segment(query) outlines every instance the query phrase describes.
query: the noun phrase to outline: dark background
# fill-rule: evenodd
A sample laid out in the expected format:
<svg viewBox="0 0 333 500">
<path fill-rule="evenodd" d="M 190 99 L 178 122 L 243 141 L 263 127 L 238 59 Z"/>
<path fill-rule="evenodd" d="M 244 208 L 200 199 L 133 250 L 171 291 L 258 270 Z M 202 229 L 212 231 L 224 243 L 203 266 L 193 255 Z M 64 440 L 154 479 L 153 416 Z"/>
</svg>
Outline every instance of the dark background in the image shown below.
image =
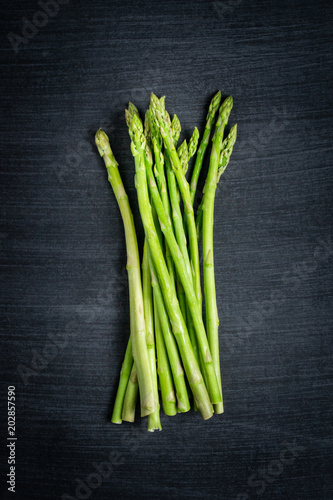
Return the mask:
<svg viewBox="0 0 333 500">
<path fill-rule="evenodd" d="M 90 498 L 95 499 L 274 499 L 328 500 L 333 498 L 330 470 L 332 442 L 332 234 L 332 3 L 327 1 L 163 1 L 70 1 L 59 6 L 59 13 L 42 16 L 38 1 L 14 1 L 3 3 L 1 18 L 1 65 L 2 75 L 1 124 L 1 323 L 2 335 L 1 392 L 2 458 L 1 498 L 36 499 Z M 134 167 L 123 110 L 130 99 L 144 112 L 151 92 L 167 96 L 167 110 L 180 116 L 184 137 L 189 137 L 195 124 L 202 130 L 209 100 L 218 89 L 235 98 L 230 123 L 238 123 L 238 142 L 217 194 L 215 220 L 215 251 L 225 414 L 204 422 L 194 411 L 171 418 L 162 416 L 163 432 L 146 433 L 146 420 L 115 426 L 109 422 L 129 330 L 125 245 L 120 214 L 92 139 L 101 124 L 109 134 L 135 216 L 140 245 L 143 239 L 134 186 Z M 7 492 L 6 402 L 8 384 L 17 386 L 16 496 Z M 93 462 L 112 461 L 113 469 L 98 488 L 74 491 L 80 481 L 97 481 Z M 22 18 L 42 24 L 37 31 Z"/>
</svg>

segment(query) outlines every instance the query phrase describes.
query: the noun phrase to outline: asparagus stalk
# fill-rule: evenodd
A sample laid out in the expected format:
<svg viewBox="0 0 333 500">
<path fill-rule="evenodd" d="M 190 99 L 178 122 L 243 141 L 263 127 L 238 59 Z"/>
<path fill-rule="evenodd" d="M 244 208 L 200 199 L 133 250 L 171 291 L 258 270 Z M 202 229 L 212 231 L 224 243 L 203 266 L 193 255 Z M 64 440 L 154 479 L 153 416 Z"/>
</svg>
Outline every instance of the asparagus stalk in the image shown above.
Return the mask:
<svg viewBox="0 0 333 500">
<path fill-rule="evenodd" d="M 154 122 L 150 117 L 151 113 L 150 111 L 146 116 L 146 125 L 150 132 L 150 137 L 153 147 L 155 162 L 155 174 L 158 184 L 164 208 L 170 218 L 171 215 L 170 203 L 167 189 L 164 165 L 164 157 L 162 151 L 162 140 L 159 131 Z M 167 243 L 165 245 L 165 256 L 173 287 L 175 287 L 175 274 L 173 261 Z M 149 149 L 148 140 L 147 142 L 145 160 L 152 167 L 151 151 Z"/>
<path fill-rule="evenodd" d="M 151 271 L 155 305 L 155 311 L 158 315 L 159 319 L 159 325 L 163 333 L 164 341 L 166 348 L 174 383 L 178 405 L 178 410 L 181 412 L 185 412 L 189 411 L 190 407 L 187 391 L 184 372 L 175 339 L 172 332 L 167 312 L 164 304 L 163 297 L 156 275 L 155 267 L 151 255 L 151 251 L 148 252 L 149 258 L 149 263 Z"/>
<path fill-rule="evenodd" d="M 149 117 L 150 135 L 151 141 L 153 148 L 156 167 L 156 179 L 157 179 L 161 197 L 165 208 L 170 216 L 170 207 L 167 189 L 165 173 L 164 166 L 164 157 L 162 151 L 162 139 L 154 121 L 151 117 L 151 110 L 149 110 Z"/>
<path fill-rule="evenodd" d="M 175 339 L 172 333 L 168 316 L 164 303 L 163 296 L 158 281 L 156 277 L 156 273 L 150 251 L 149 249 L 148 254 L 150 267 L 152 275 L 153 290 L 155 307 L 155 312 L 159 317 L 159 326 L 161 329 L 168 357 L 176 391 L 176 395 L 178 403 L 178 411 L 183 412 L 188 411 L 190 408 L 184 375 L 184 374 Z M 156 211 L 154 205 L 152 205 L 152 215 L 157 235 L 162 248 L 163 237 Z"/>
<path fill-rule="evenodd" d="M 158 309 L 156 302 L 155 293 L 154 296 L 154 312 L 155 310 L 154 319 L 156 343 L 158 374 L 160 383 L 161 395 L 163 410 L 166 415 L 171 416 L 175 415 L 177 413 L 176 398 L 173 385 L 172 375 L 166 349 L 159 318 Z M 152 285 L 153 287 L 158 283 L 156 278 L 152 273 Z"/>
<path fill-rule="evenodd" d="M 171 129 L 168 125 L 166 117 L 166 113 L 157 97 L 152 92 L 151 97 L 151 107 L 155 120 L 159 127 L 162 138 L 163 138 L 164 146 L 169 156 L 173 170 L 174 170 L 178 185 L 184 204 L 185 219 L 189 229 L 189 240 L 190 254 L 194 272 L 194 286 L 197 299 L 201 308 L 202 299 L 202 295 L 200 283 L 200 267 L 198 245 L 196 229 L 193 208 L 191 201 L 189 185 L 185 177 L 174 143 L 172 136 Z"/>
<path fill-rule="evenodd" d="M 173 223 L 176 239 L 184 260 L 188 275 L 193 282 L 192 268 L 190 262 L 187 246 L 187 241 L 185 233 L 180 205 L 180 197 L 175 176 L 169 157 L 166 154 L 165 161 L 167 169 L 167 176 Z M 178 273 L 177 274 L 177 292 L 181 310 L 184 319 L 187 325 L 190 338 L 196 360 L 199 365 L 198 347 L 192 319 L 186 300 L 185 292 Z M 178 152 L 184 173 L 186 173 L 189 157 L 186 139 L 179 148 Z M 171 129 L 175 147 L 179 138 L 181 126 L 178 118 L 175 114 L 172 120 Z M 194 155 L 194 150 L 195 130 L 191 139 L 191 151 Z M 195 410 L 196 405 L 194 401 Z"/>
<path fill-rule="evenodd" d="M 119 386 L 114 409 L 113 413 L 119 420 L 114 423 L 120 423 L 123 421 L 134 422 L 135 416 L 135 410 L 138 392 L 138 386 L 137 373 L 133 359 L 132 350 L 132 338 L 135 325 L 134 319 L 135 315 L 133 295 L 132 289 L 129 290 L 130 298 L 130 330 L 131 334 L 129 338 L 128 344 L 125 355 L 125 359 L 123 365 L 126 369 L 125 374 L 123 388 L 121 385 L 121 379 Z M 128 356 L 128 366 L 126 367 L 126 360 Z M 126 385 L 124 384 L 126 379 Z M 123 367 L 121 371 L 123 371 Z"/>
<path fill-rule="evenodd" d="M 196 159 L 192 174 L 190 186 L 190 191 L 191 201 L 193 205 L 199 177 L 202 167 L 203 161 L 207 147 L 209 143 L 209 139 L 214 122 L 215 115 L 219 107 L 221 99 L 221 93 L 219 90 L 215 95 L 211 101 L 206 119 L 206 123 L 204 133 L 202 138 L 197 152 Z"/>
<path fill-rule="evenodd" d="M 179 193 L 168 156 L 166 156 L 165 161 L 169 190 L 170 203 L 171 207 L 172 219 L 177 241 L 184 258 L 186 258 L 183 252 L 177 236 L 179 230 L 182 225 L 182 217 L 179 202 Z M 182 314 L 185 322 L 187 323 L 187 310 L 185 293 L 178 274 L 177 272 L 176 277 L 176 284 L 177 294 Z M 176 114 L 174 114 L 171 124 L 171 130 L 172 136 L 175 146 L 176 146 L 180 136 L 181 128 L 180 122 Z M 172 177 L 174 185 L 174 192 L 170 194 L 170 177 Z M 189 274 L 191 274 L 189 259 L 187 253 L 187 262 Z M 187 250 L 186 238 L 185 240 L 186 252 Z"/>
<path fill-rule="evenodd" d="M 187 242 L 184 230 L 182 214 L 181 213 L 179 192 L 174 172 L 171 165 L 171 161 L 166 154 L 165 161 L 171 208 L 172 218 L 177 242 L 184 259 L 188 273 L 192 278 L 192 271 L 187 248 Z M 171 130 L 175 147 L 179 138 L 181 127 L 178 117 L 174 115 L 172 121 Z M 183 162 L 182 165 L 184 171 L 187 167 L 186 164 L 188 160 L 188 152 L 186 139 L 179 148 Z M 194 142 L 191 137 L 192 143 Z"/>
<path fill-rule="evenodd" d="M 219 165 L 217 175 L 217 184 L 221 176 L 224 172 L 230 160 L 231 155 L 233 150 L 234 143 L 236 139 L 237 129 L 237 125 L 234 125 L 226 139 L 224 139 L 220 156 Z M 198 208 L 196 220 L 196 225 L 198 241 L 200 237 L 202 232 L 203 208 L 204 204 L 204 196 Z M 205 187 L 204 185 L 203 194 L 205 191 Z"/>
<path fill-rule="evenodd" d="M 153 432 L 156 430 L 161 430 L 159 398 L 158 391 L 156 364 L 156 358 L 154 334 L 153 302 L 152 293 L 151 277 L 148 258 L 148 245 L 146 240 L 144 246 L 142 264 L 143 301 L 144 303 L 144 312 L 146 328 L 146 337 L 150 367 L 153 381 L 154 393 L 155 399 L 157 403 L 157 407 L 155 411 L 148 416 L 148 431 Z"/>
<path fill-rule="evenodd" d="M 174 172 L 171 166 L 168 156 L 166 156 L 167 175 L 170 199 L 172 210 L 172 216 L 176 239 L 184 260 L 188 275 L 189 275 L 193 283 L 193 278 L 192 269 L 188 253 L 187 243 L 180 206 L 179 193 Z M 177 274 L 177 290 L 182 314 L 187 325 L 190 338 L 197 362 L 199 363 L 198 346 L 192 319 L 188 304 L 186 302 L 186 298 L 183 286 L 182 286 L 179 274 Z"/>
<path fill-rule="evenodd" d="M 171 206 L 176 239 L 185 262 L 189 274 L 193 279 L 192 270 L 188 254 L 186 234 L 181 212 L 180 203 L 179 192 L 176 181 L 174 172 L 171 166 L 170 159 L 166 155 L 167 175 L 168 183 Z M 192 318 L 186 299 L 185 293 L 179 277 L 177 274 L 177 291 L 182 313 L 187 325 L 190 338 L 195 356 L 204 376 L 203 362 L 202 364 L 199 354 L 197 340 Z M 186 175 L 189 159 L 195 154 L 198 144 L 199 132 L 196 126 L 187 146 L 186 139 L 178 149 L 179 158 L 184 172 Z M 179 138 L 181 127 L 177 115 L 174 115 L 172 120 L 171 129 L 175 147 Z M 197 410 L 195 400 L 194 402 L 194 409 Z"/>
<path fill-rule="evenodd" d="M 193 282 L 192 275 L 192 269 L 188 253 L 187 244 L 187 240 L 185 235 L 182 216 L 181 212 L 179 196 L 177 187 L 175 175 L 168 157 L 166 157 L 167 173 L 168 184 L 169 190 L 170 199 L 172 210 L 172 216 L 176 239 L 181 252 L 183 257 L 187 272 Z"/>
<path fill-rule="evenodd" d="M 168 357 L 167 347 L 165 342 L 164 333 L 161 325 L 159 309 L 157 302 L 156 288 L 158 288 L 158 281 L 152 264 L 151 253 L 149 248 L 149 244 L 147 244 L 147 250 L 149 267 L 151 275 L 151 282 L 153 294 L 155 325 L 155 331 L 157 351 L 158 374 L 160 383 L 162 403 L 164 412 L 167 415 L 172 416 L 177 413 L 177 402 L 173 383 L 172 372 L 170 365 L 170 360 Z M 155 228 L 161 248 L 163 248 L 163 236 L 159 226 L 157 215 L 153 205 L 152 208 L 152 215 Z"/>
<path fill-rule="evenodd" d="M 128 382 L 133 364 L 132 346 L 131 335 L 130 337 L 127 346 L 124 359 L 120 373 L 120 378 L 117 392 L 113 410 L 111 419 L 112 423 L 118 424 L 122 424 L 122 413 L 123 403 L 125 395 Z"/>
<path fill-rule="evenodd" d="M 149 190 L 160 221 L 161 227 L 169 246 L 179 276 L 189 305 L 195 327 L 197 328 L 198 341 L 203 354 L 203 358 L 205 362 L 206 370 L 209 380 L 208 388 L 212 402 L 219 402 L 221 398 L 216 377 L 203 322 L 201 314 L 201 308 L 197 300 L 193 287 L 191 277 L 187 271 L 184 260 L 176 240 L 169 220 L 164 210 L 152 172 L 147 164 L 147 171 Z"/>
<path fill-rule="evenodd" d="M 130 306 L 134 316 L 133 322 L 132 341 L 133 356 L 137 372 L 140 394 L 141 412 L 142 416 L 150 414 L 156 410 L 156 401 L 154 395 L 153 381 L 151 376 L 146 338 L 141 279 L 140 263 L 137 240 L 133 218 L 127 195 L 120 176 L 117 163 L 111 149 L 108 137 L 101 129 L 96 133 L 95 140 L 99 153 L 103 157 L 108 173 L 108 179 L 112 187 L 120 209 L 124 225 L 127 251 L 127 268 L 131 302 Z"/>
<path fill-rule="evenodd" d="M 162 405 L 164 414 L 168 416 L 173 416 L 177 414 L 177 402 L 173 384 L 172 375 L 162 333 L 158 316 L 157 314 L 154 318 L 156 340 L 157 356 L 157 369 L 160 386 Z"/>
<path fill-rule="evenodd" d="M 206 312 L 206 325 L 208 341 L 210 346 L 213 362 L 218 380 L 220 390 L 222 394 L 220 368 L 218 330 L 219 323 L 216 299 L 213 242 L 214 204 L 216 187 L 218 178 L 218 171 L 220 160 L 221 151 L 223 146 L 223 137 L 224 129 L 229 117 L 233 102 L 231 96 L 222 103 L 219 113 L 220 124 L 216 130 L 213 140 L 208 173 L 205 187 L 203 207 L 203 252 L 204 288 Z M 222 402 L 214 405 L 214 409 L 215 413 L 223 413 L 223 399 Z"/>
<path fill-rule="evenodd" d="M 197 334 L 197 338 L 199 346 L 205 366 L 208 382 L 209 380 L 208 389 L 210 394 L 211 402 L 216 403 L 221 402 L 221 396 L 211 356 L 204 325 L 202 320 L 201 307 L 201 302 L 194 291 L 190 277 L 184 264 L 184 260 L 178 246 L 171 227 L 170 222 L 164 210 L 156 185 L 152 172 L 149 171 L 149 167 L 147 164 L 147 170 L 149 181 L 149 187 L 153 202 L 157 211 L 163 232 L 167 241 L 174 260 L 175 265 L 183 286 Z M 195 244 L 197 248 L 196 231 L 194 224 L 195 240 Z M 193 209 L 189 201 L 188 206 L 192 208 L 192 216 L 194 222 Z M 177 158 L 178 158 L 177 152 L 173 149 Z"/>
<path fill-rule="evenodd" d="M 136 371 L 135 363 L 133 363 L 131 373 L 129 378 L 123 403 L 122 414 L 122 420 L 129 422 L 134 422 L 135 418 L 135 411 L 138 392 L 139 387 L 138 384 L 137 369 Z"/>
<path fill-rule="evenodd" d="M 158 238 L 152 216 L 149 199 L 145 165 L 144 161 L 145 139 L 142 132 L 143 128 L 140 119 L 134 114 L 130 124 L 132 141 L 131 146 L 132 153 L 135 161 L 136 175 L 136 185 L 140 212 L 146 236 L 152 256 L 158 279 L 163 295 L 164 302 L 167 309 L 173 331 L 178 345 L 183 362 L 186 374 L 199 410 L 203 418 L 207 419 L 211 417 L 213 412 L 212 407 L 199 367 L 195 358 L 185 323 L 183 319 L 176 294 L 173 290 L 169 274 Z"/>
</svg>

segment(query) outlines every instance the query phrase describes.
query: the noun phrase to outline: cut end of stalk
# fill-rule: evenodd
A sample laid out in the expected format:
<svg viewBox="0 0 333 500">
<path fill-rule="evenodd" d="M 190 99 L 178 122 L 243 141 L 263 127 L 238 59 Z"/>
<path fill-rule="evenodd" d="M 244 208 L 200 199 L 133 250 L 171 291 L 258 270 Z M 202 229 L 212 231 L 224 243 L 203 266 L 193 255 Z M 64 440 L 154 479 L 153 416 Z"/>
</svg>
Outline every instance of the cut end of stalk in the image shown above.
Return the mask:
<svg viewBox="0 0 333 500">
<path fill-rule="evenodd" d="M 156 430 L 162 430 L 162 428 L 160 420 L 160 407 L 158 404 L 158 409 L 148 417 L 148 432 L 153 432 Z"/>
<path fill-rule="evenodd" d="M 158 427 L 153 427 L 149 428 L 148 426 L 148 432 L 153 432 L 157 430 L 160 431 L 162 430 L 162 426 L 161 425 Z"/>
<path fill-rule="evenodd" d="M 168 416 L 173 416 L 177 414 L 177 410 L 176 403 L 174 402 L 164 402 L 163 405 L 163 409 L 164 413 Z"/>
<path fill-rule="evenodd" d="M 214 409 L 214 413 L 219 414 L 225 413 L 224 412 L 224 407 L 223 402 L 219 403 L 213 405 Z"/>
<path fill-rule="evenodd" d="M 113 424 L 122 424 L 122 419 L 118 418 L 112 418 L 111 421 Z"/>
<path fill-rule="evenodd" d="M 183 413 L 188 412 L 190 409 L 190 405 L 188 400 L 184 402 L 177 398 L 177 406 L 178 412 Z"/>
<path fill-rule="evenodd" d="M 135 412 L 131 413 L 129 412 L 127 412 L 122 416 L 123 420 L 124 421 L 132 423 L 135 421 Z"/>
<path fill-rule="evenodd" d="M 203 420 L 207 420 L 212 417 L 214 413 L 212 404 L 208 404 L 204 405 L 199 402 L 196 399 L 196 404 L 197 408 L 199 411 Z"/>
</svg>

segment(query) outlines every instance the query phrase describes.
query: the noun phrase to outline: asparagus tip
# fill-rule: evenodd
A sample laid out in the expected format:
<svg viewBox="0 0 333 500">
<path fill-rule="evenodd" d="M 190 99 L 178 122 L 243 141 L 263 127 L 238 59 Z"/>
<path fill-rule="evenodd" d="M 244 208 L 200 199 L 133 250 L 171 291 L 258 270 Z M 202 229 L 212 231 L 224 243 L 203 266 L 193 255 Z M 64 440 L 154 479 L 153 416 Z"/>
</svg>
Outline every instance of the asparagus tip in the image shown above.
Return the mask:
<svg viewBox="0 0 333 500">
<path fill-rule="evenodd" d="M 210 103 L 208 111 L 206 118 L 206 120 L 211 120 L 213 119 L 218 108 L 220 104 L 221 100 L 221 91 L 219 90 L 213 97 Z"/>
<path fill-rule="evenodd" d="M 210 113 L 211 111 L 219 106 L 221 101 L 221 91 L 219 90 L 214 96 L 211 101 L 209 108 Z"/>
<path fill-rule="evenodd" d="M 105 151 L 109 145 L 109 139 L 106 133 L 101 129 L 100 129 L 96 132 L 95 137 L 95 143 L 98 149 L 100 156 L 104 156 L 105 152 Z"/>
<path fill-rule="evenodd" d="M 237 136 L 237 123 L 231 129 L 228 135 L 224 141 L 223 140 L 222 148 L 218 170 L 217 175 L 217 182 L 219 182 L 220 177 L 224 172 L 229 163 L 230 159 Z"/>
<path fill-rule="evenodd" d="M 221 121 L 225 122 L 226 121 L 228 120 L 231 110 L 233 106 L 233 100 L 232 96 L 230 96 L 226 98 L 221 105 L 220 108 L 219 112 Z"/>
<path fill-rule="evenodd" d="M 178 116 L 175 114 L 174 114 L 172 119 L 171 126 L 172 131 L 172 135 L 174 142 L 175 146 L 176 145 L 179 139 L 181 130 L 181 125 Z"/>
<path fill-rule="evenodd" d="M 197 149 L 200 133 L 199 135 L 199 131 L 197 127 L 195 127 L 192 135 L 189 142 L 188 149 L 189 158 L 192 158 L 195 154 Z"/>
</svg>

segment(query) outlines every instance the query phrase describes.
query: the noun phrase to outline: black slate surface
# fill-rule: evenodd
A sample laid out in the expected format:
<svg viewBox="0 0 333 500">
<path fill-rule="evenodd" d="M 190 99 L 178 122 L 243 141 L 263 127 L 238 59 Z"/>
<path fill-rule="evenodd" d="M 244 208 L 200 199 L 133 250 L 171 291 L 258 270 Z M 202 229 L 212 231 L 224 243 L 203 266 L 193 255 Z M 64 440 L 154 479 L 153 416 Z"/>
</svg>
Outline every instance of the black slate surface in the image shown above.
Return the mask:
<svg viewBox="0 0 333 500">
<path fill-rule="evenodd" d="M 36 499 L 217 499 L 328 500 L 333 498 L 330 472 L 332 441 L 332 180 L 332 3 L 325 1 L 192 1 L 146 2 L 65 0 L 56 2 L 6 2 L 1 8 L 1 230 L 1 423 L 2 453 L 1 498 Z M 116 426 L 109 423 L 120 368 L 130 328 L 123 229 L 118 209 L 93 142 L 94 131 L 101 125 L 109 132 L 135 215 L 140 243 L 144 238 L 138 215 L 129 142 L 123 110 L 130 99 L 144 112 L 151 92 L 167 96 L 168 111 L 178 113 L 186 138 L 196 123 L 201 129 L 210 97 L 219 89 L 235 98 L 231 121 L 238 124 L 238 143 L 217 195 L 215 223 L 215 250 L 225 413 L 204 423 L 195 412 L 170 418 L 162 416 L 163 432 L 147 434 L 145 421 Z M 7 491 L 7 386 L 16 386 L 16 494 Z M 105 468 L 96 473 L 102 461 Z"/>
</svg>

